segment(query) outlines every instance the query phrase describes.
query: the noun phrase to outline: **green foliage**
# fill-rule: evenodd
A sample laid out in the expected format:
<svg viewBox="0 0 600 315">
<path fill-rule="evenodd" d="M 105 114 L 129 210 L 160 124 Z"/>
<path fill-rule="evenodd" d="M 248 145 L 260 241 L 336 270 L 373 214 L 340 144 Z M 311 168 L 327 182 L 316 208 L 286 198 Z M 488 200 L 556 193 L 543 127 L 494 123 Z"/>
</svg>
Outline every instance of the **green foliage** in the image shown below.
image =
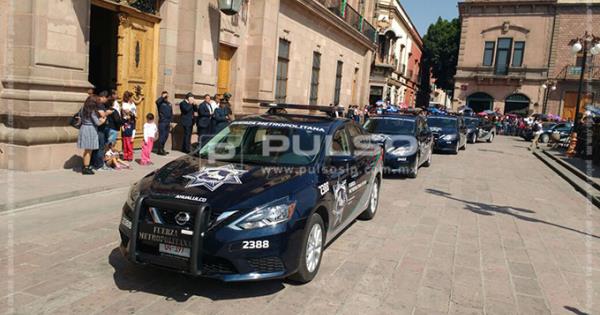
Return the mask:
<svg viewBox="0 0 600 315">
<path fill-rule="evenodd" d="M 423 50 L 422 80 L 421 85 L 422 95 L 419 96 L 421 106 L 425 105 L 425 97 L 429 95 L 430 89 L 428 78 L 430 72 L 438 87 L 445 90 L 454 90 L 454 77 L 456 73 L 456 69 L 460 42 L 461 28 L 460 19 L 454 19 L 449 21 L 439 17 L 436 23 L 429 26 L 427 33 L 423 38 L 424 49 Z"/>
</svg>

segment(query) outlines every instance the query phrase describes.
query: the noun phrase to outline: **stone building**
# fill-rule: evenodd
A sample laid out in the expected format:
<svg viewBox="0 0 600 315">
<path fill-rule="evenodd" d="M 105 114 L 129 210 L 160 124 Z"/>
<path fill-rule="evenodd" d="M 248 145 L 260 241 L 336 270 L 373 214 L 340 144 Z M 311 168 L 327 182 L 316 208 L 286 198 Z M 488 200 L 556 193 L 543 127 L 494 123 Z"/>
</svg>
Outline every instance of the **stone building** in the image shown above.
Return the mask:
<svg viewBox="0 0 600 315">
<path fill-rule="evenodd" d="M 550 81 L 555 84 L 557 90 L 549 90 L 547 112 L 561 115 L 565 118 L 574 118 L 577 100 L 578 86 L 582 68 L 583 54 L 573 54 L 569 45 L 572 40 L 583 36 L 586 31 L 600 37 L 600 0 L 557 0 L 556 7 L 555 23 L 552 40 L 553 44 L 550 62 Z M 600 56 L 590 57 L 589 56 L 585 76 L 584 93 L 581 98 L 580 111 L 584 111 L 584 106 L 591 103 L 600 104 Z"/>
<path fill-rule="evenodd" d="M 555 0 L 467 0 L 459 3 L 459 8 L 462 27 L 454 97 L 458 101 L 453 104 L 455 109 L 465 104 L 478 112 L 485 110 L 497 110 L 501 113 L 507 114 L 511 113 L 523 115 L 541 111 L 544 93 L 542 86 L 548 77 L 554 18 Z"/>
<path fill-rule="evenodd" d="M 376 13 L 376 26 L 379 36 L 378 44 L 379 44 L 371 70 L 369 103 L 373 104 L 380 100 L 389 100 L 392 104 L 404 107 L 414 107 L 419 86 L 420 63 L 422 54 L 423 45 L 421 37 L 401 4 L 399 0 L 377 0 Z"/>
<path fill-rule="evenodd" d="M 234 112 L 239 115 L 257 113 L 261 102 L 364 104 L 368 101 L 370 68 L 375 48 L 376 33 L 368 18 L 373 16 L 374 2 L 366 0 L 244 0 L 240 13 L 230 17 L 219 11 L 217 0 L 80 0 L 74 1 L 52 0 L 0 0 L 0 163 L 0 168 L 24 170 L 41 170 L 68 167 L 78 164 L 80 151 L 76 149 L 77 130 L 67 125 L 69 117 L 79 110 L 90 88 L 105 89 L 116 88 L 120 96 L 125 90 L 136 91 L 143 99 L 138 108 L 141 115 L 156 111 L 154 101 L 161 90 L 168 90 L 177 103 L 189 90 L 197 95 L 231 92 Z"/>
<path fill-rule="evenodd" d="M 526 114 L 531 112 L 540 113 L 557 114 L 566 119 L 574 119 L 578 90 L 583 58 L 582 53 L 574 56 L 569 45 L 572 40 L 583 36 L 586 31 L 600 37 L 600 0 L 515 0 L 511 1 L 489 0 L 467 0 L 459 4 L 462 25 L 461 44 L 455 90 L 455 97 L 458 101 L 455 106 L 468 105 L 477 111 L 489 109 L 498 110 L 502 113 Z M 600 87 L 600 68 L 596 59 L 600 57 L 588 57 L 588 69 L 585 74 L 585 88 L 580 107 L 581 112 L 585 104 L 598 103 L 598 91 Z"/>
</svg>

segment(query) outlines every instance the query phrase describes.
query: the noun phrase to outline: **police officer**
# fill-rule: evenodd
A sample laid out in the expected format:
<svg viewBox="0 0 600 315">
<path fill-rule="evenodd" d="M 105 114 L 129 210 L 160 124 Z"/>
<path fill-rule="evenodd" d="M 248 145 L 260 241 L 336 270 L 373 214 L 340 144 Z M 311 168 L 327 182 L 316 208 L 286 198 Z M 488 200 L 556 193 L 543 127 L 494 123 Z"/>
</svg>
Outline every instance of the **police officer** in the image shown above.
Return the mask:
<svg viewBox="0 0 600 315">
<path fill-rule="evenodd" d="M 171 103 L 168 100 L 168 91 L 163 91 L 159 97 L 156 102 L 159 119 L 158 128 L 159 132 L 158 147 L 157 155 L 166 155 L 170 153 L 166 151 L 165 152 L 164 147 L 168 138 L 170 130 L 170 126 L 172 118 L 173 112 Z"/>
<path fill-rule="evenodd" d="M 204 101 L 197 107 L 197 121 L 196 123 L 198 135 L 198 141 L 200 145 L 204 145 L 211 136 L 212 119 L 211 106 L 211 97 L 207 93 L 204 97 Z"/>
<path fill-rule="evenodd" d="M 185 153 L 189 153 L 191 149 L 191 139 L 193 127 L 194 117 L 194 106 L 195 100 L 193 94 L 190 92 L 186 94 L 186 98 L 179 104 L 181 114 L 180 119 L 180 123 L 183 128 L 183 136 L 182 147 L 181 151 Z"/>
</svg>

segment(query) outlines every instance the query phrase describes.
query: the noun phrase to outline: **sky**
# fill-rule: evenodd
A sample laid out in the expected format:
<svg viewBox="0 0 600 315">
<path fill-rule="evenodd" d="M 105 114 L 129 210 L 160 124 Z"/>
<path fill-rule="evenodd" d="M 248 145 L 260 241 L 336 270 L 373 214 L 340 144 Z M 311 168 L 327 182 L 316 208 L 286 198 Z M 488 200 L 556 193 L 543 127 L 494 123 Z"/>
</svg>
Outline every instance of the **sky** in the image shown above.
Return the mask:
<svg viewBox="0 0 600 315">
<path fill-rule="evenodd" d="M 434 23 L 438 18 L 440 16 L 446 19 L 451 19 L 459 16 L 458 15 L 457 0 L 399 0 L 407 12 L 410 18 L 417 28 L 421 36 L 425 35 L 430 24 Z"/>
</svg>

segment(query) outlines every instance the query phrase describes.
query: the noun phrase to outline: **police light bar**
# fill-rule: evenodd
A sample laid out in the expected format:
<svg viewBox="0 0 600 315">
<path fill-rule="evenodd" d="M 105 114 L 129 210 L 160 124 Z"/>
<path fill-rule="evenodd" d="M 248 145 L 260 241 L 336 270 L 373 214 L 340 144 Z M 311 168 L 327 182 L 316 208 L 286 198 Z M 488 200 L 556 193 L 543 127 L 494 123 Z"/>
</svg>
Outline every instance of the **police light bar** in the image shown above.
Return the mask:
<svg viewBox="0 0 600 315">
<path fill-rule="evenodd" d="M 260 103 L 260 107 L 269 108 L 269 112 L 276 113 L 278 109 L 285 110 L 283 109 L 306 110 L 311 110 L 326 113 L 331 116 L 335 116 L 335 113 L 339 111 L 345 109 L 341 106 L 322 106 L 312 105 L 296 104 L 274 103 Z"/>
</svg>

